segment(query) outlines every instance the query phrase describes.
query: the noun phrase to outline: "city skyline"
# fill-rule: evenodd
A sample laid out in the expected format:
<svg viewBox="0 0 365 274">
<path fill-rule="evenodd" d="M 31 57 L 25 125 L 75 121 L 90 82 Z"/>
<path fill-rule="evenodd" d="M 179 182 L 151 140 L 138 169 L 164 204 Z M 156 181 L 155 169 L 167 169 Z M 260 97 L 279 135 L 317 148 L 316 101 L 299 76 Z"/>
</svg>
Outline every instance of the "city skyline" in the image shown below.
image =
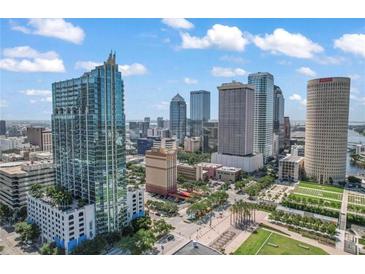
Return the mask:
<svg viewBox="0 0 365 274">
<path fill-rule="evenodd" d="M 1 79 L 1 118 L 7 120 L 33 119 L 38 120 L 50 120 L 51 110 L 51 83 L 65 79 L 78 77 L 102 61 L 105 55 L 112 49 L 117 52 L 121 64 L 120 69 L 125 82 L 125 90 L 126 120 L 137 120 L 149 115 L 154 121 L 157 116 L 168 117 L 169 101 L 176 93 L 180 93 L 187 103 L 187 112 L 190 113 L 189 98 L 189 91 L 203 89 L 211 92 L 211 119 L 218 119 L 218 86 L 222 83 L 234 80 L 246 83 L 248 74 L 264 70 L 273 74 L 276 84 L 280 86 L 286 99 L 285 114 L 293 120 L 305 120 L 306 86 L 308 80 L 329 76 L 341 76 L 350 77 L 352 81 L 350 97 L 350 121 L 361 121 L 365 117 L 364 62 L 365 55 L 360 46 L 356 49 L 356 43 L 363 43 L 365 28 L 362 19 L 345 19 L 346 25 L 343 20 L 329 19 L 180 19 L 109 19 L 99 21 L 106 24 L 97 24 L 93 19 L 57 19 L 53 22 L 59 30 L 57 34 L 50 32 L 52 19 L 14 20 L 1 19 L 1 23 L 3 35 L 2 50 L 0 59 Z M 96 41 L 102 31 L 109 43 Z M 73 34 L 65 37 L 61 30 L 69 31 Z M 113 35 L 120 31 L 125 35 Z"/>
</svg>

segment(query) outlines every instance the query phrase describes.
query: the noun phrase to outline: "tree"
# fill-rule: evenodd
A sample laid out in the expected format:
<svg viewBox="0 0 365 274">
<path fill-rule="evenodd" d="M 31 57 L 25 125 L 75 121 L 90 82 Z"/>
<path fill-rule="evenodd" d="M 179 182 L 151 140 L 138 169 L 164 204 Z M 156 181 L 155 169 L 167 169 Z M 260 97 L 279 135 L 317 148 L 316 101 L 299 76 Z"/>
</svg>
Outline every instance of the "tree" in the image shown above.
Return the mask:
<svg viewBox="0 0 365 274">
<path fill-rule="evenodd" d="M 36 198 L 41 198 L 43 194 L 43 186 L 38 183 L 34 183 L 36 184 L 31 185 L 30 192 L 31 196 L 35 197 Z"/>
<path fill-rule="evenodd" d="M 40 234 L 40 231 L 37 225 L 35 224 L 30 224 L 26 222 L 22 221 L 24 222 L 20 222 L 16 223 L 15 228 L 15 232 L 20 234 L 21 243 L 22 242 L 32 241 L 38 238 Z"/>
<path fill-rule="evenodd" d="M 174 229 L 174 227 L 166 222 L 164 219 L 159 219 L 153 223 L 153 229 L 152 229 L 155 234 L 157 238 L 159 238 L 167 234 L 170 230 Z"/>
<path fill-rule="evenodd" d="M 148 216 L 144 216 L 137 218 L 133 220 L 132 220 L 131 224 L 135 232 L 139 231 L 140 229 L 149 230 L 151 228 L 152 222 L 151 218 Z"/>
<path fill-rule="evenodd" d="M 13 215 L 14 213 L 12 209 L 6 205 L 1 203 L 0 204 L 0 222 L 9 222 L 9 221 Z"/>
<path fill-rule="evenodd" d="M 153 246 L 156 240 L 155 236 L 151 230 L 140 229 L 137 232 L 134 236 L 134 243 L 132 247 L 132 253 L 136 255 L 139 255 L 146 251 L 150 250 Z"/>
</svg>

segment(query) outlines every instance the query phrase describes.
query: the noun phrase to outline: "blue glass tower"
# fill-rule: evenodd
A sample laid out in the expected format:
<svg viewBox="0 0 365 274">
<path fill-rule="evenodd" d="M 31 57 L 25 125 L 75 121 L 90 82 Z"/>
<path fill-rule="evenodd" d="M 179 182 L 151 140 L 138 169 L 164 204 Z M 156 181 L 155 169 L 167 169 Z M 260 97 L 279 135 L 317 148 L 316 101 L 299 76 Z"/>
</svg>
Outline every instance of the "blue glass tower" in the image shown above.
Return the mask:
<svg viewBox="0 0 365 274">
<path fill-rule="evenodd" d="M 125 223 L 126 188 L 125 177 L 126 168 L 125 151 L 125 126 L 124 103 L 124 91 L 122 78 L 115 60 L 115 54 L 110 54 L 108 60 L 102 65 L 96 67 L 78 78 L 52 83 L 53 109 L 52 120 L 54 159 L 56 170 L 56 184 L 64 187 L 75 197 L 95 205 L 96 215 L 96 225 L 97 233 L 119 230 Z"/>
<path fill-rule="evenodd" d="M 185 137 L 186 135 L 187 120 L 186 115 L 186 103 L 184 99 L 181 95 L 177 94 L 177 95 L 173 97 L 170 103 L 170 128 L 171 134 L 176 136 L 178 141 L 181 143 Z"/>
<path fill-rule="evenodd" d="M 272 148 L 273 138 L 273 100 L 274 82 L 274 78 L 272 74 L 265 72 L 259 72 L 248 75 L 248 84 L 255 86 L 254 121 L 254 153 L 262 153 L 265 159 L 272 156 L 273 152 Z"/>
</svg>

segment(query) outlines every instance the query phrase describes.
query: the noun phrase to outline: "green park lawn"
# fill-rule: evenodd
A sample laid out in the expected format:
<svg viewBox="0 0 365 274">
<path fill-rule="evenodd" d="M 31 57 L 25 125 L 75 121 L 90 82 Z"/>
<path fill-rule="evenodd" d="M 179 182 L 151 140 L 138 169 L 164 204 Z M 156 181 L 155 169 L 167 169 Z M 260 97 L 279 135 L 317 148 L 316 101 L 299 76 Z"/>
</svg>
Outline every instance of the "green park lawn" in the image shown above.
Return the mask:
<svg viewBox="0 0 365 274">
<path fill-rule="evenodd" d="M 290 238 L 268 230 L 260 228 L 247 239 L 234 253 L 236 255 L 302 255 L 326 255 L 327 253 L 321 249 Z"/>
<path fill-rule="evenodd" d="M 343 188 L 335 186 L 326 185 L 322 185 L 314 182 L 302 181 L 300 181 L 299 186 L 300 187 L 313 188 L 313 189 L 329 191 L 333 192 L 342 193 L 343 193 Z"/>
</svg>

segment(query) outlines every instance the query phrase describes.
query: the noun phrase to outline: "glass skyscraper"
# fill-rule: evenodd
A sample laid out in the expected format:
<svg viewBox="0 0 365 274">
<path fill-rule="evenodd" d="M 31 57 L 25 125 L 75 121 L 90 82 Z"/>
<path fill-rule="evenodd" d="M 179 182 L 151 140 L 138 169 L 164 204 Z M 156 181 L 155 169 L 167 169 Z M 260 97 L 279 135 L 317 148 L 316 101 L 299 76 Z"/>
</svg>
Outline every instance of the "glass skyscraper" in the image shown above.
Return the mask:
<svg viewBox="0 0 365 274">
<path fill-rule="evenodd" d="M 176 136 L 179 142 L 181 143 L 186 135 L 187 120 L 186 113 L 186 103 L 184 99 L 181 95 L 177 94 L 177 95 L 173 97 L 170 103 L 170 128 L 171 134 Z"/>
<path fill-rule="evenodd" d="M 202 135 L 203 127 L 203 122 L 208 121 L 210 118 L 210 92 L 203 90 L 199 90 L 197 91 L 191 91 L 190 94 L 190 110 L 191 136 L 200 136 Z"/>
<path fill-rule="evenodd" d="M 254 125 L 254 153 L 262 153 L 265 159 L 272 156 L 273 152 L 272 150 L 273 136 L 273 101 L 274 79 L 273 75 L 269 73 L 265 72 L 257 72 L 259 73 L 250 74 L 248 77 L 248 84 L 251 84 L 255 86 L 255 98 Z"/>
<path fill-rule="evenodd" d="M 97 233 L 118 230 L 125 224 L 125 211 L 126 191 L 125 174 L 126 170 L 125 147 L 124 91 L 122 78 L 115 60 L 115 54 L 110 54 L 108 60 L 102 65 L 96 67 L 89 72 L 84 73 L 81 77 L 53 83 L 52 87 L 53 105 L 52 123 L 54 160 L 56 171 L 56 184 L 62 186 L 75 197 L 91 204 L 95 204 Z"/>
<path fill-rule="evenodd" d="M 278 86 L 274 85 L 274 95 L 273 116 L 273 132 L 278 135 L 279 139 L 279 148 L 282 149 L 284 148 L 284 104 L 285 102 L 283 94 L 281 88 Z"/>
</svg>

